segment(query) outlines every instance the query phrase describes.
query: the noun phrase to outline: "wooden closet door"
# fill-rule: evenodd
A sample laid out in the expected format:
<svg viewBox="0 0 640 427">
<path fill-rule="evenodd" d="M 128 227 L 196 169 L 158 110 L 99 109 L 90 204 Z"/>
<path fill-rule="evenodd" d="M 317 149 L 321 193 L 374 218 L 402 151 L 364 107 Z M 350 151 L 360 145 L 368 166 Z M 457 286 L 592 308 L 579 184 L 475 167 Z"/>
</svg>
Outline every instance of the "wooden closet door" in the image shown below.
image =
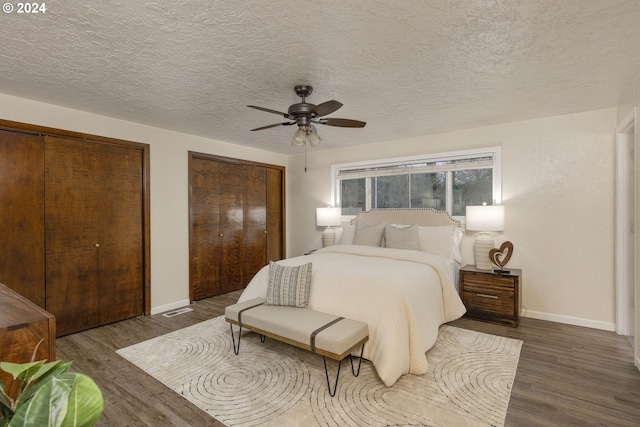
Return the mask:
<svg viewBox="0 0 640 427">
<path fill-rule="evenodd" d="M 223 162 L 219 162 L 220 173 L 219 178 L 220 183 L 219 200 L 220 213 L 219 232 L 221 239 L 219 251 L 216 255 L 220 263 L 219 293 L 224 293 L 243 288 L 243 267 L 246 262 L 243 251 L 244 215 L 243 204 L 247 202 L 243 195 L 243 173 L 241 165 Z"/>
<path fill-rule="evenodd" d="M 99 240 L 100 324 L 106 324 L 144 314 L 144 298 L 143 189 L 143 155 L 141 150 L 100 143 L 97 147 L 99 182 L 97 197 L 99 209 Z"/>
<path fill-rule="evenodd" d="M 57 333 L 62 335 L 100 325 L 100 291 L 99 258 L 100 229 L 99 220 L 101 207 L 100 202 L 100 179 L 96 171 L 99 166 L 97 152 L 93 144 L 74 140 L 46 137 L 45 142 L 45 185 L 46 201 L 45 205 L 46 297 L 46 309 L 56 317 Z"/>
<path fill-rule="evenodd" d="M 190 232 L 190 280 L 192 300 L 197 300 L 239 289 L 243 286 L 243 213 L 242 170 L 240 165 L 220 162 L 204 157 L 192 156 L 190 170 L 191 191 L 190 196 L 191 221 Z"/>
<path fill-rule="evenodd" d="M 218 178 L 219 172 L 219 163 L 206 159 L 193 156 L 190 159 L 190 193 L 189 197 L 190 209 L 190 278 L 191 300 L 199 300 L 220 293 L 217 287 L 221 277 L 220 269 L 219 256 L 221 245 L 219 234 L 220 211 L 218 194 L 220 182 Z"/>
<path fill-rule="evenodd" d="M 44 213 L 44 138 L 40 136 L 0 130 L 0 235 L 2 239 L 0 243 L 0 281 L 32 302 L 43 308 L 45 307 Z"/>
<path fill-rule="evenodd" d="M 206 154 L 189 152 L 190 212 L 190 294 L 192 301 L 243 288 L 270 259 L 277 260 L 282 258 L 284 243 L 283 194 L 284 170 L 276 167 Z"/>
<path fill-rule="evenodd" d="M 243 187 L 244 193 L 244 237 L 243 241 L 244 261 L 244 285 L 246 286 L 259 270 L 267 264 L 267 258 L 266 254 L 267 244 L 267 233 L 266 184 L 267 180 L 266 175 L 266 168 L 259 166 L 243 165 L 244 177 Z"/>
<path fill-rule="evenodd" d="M 267 262 L 280 260 L 284 257 L 283 250 L 283 236 L 284 232 L 283 215 L 283 198 L 283 171 L 276 169 L 266 168 L 266 206 L 267 218 L 266 216 L 267 227 L 266 258 Z"/>
<path fill-rule="evenodd" d="M 46 269 L 46 309 L 56 316 L 58 334 L 63 335 L 144 314 L 144 272 L 142 151 L 134 148 L 59 138 L 47 137 L 45 141 L 45 181 L 46 201 L 45 205 Z"/>
</svg>

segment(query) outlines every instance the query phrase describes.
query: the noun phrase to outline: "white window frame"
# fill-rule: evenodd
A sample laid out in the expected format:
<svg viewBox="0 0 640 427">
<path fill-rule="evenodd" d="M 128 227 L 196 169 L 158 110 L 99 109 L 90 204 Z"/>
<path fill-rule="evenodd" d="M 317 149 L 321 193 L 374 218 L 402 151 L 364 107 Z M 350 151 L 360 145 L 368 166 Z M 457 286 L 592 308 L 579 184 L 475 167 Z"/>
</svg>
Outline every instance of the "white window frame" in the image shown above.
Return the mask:
<svg viewBox="0 0 640 427">
<path fill-rule="evenodd" d="M 493 160 L 492 171 L 492 189 L 493 197 L 492 204 L 497 205 L 502 204 L 501 173 L 501 147 L 496 146 L 484 148 L 438 153 L 421 155 L 401 157 L 355 162 L 335 164 L 331 165 L 331 194 L 332 206 L 339 206 L 336 201 L 340 200 L 340 189 L 338 175 L 341 170 L 372 168 L 396 164 L 400 165 L 408 163 L 414 163 L 422 161 L 430 163 L 437 161 L 443 161 L 457 159 L 471 159 L 491 156 Z M 451 196 L 453 191 L 453 183 L 451 179 L 447 179 L 447 189 L 446 206 L 445 210 L 451 214 L 453 199 Z M 366 180 L 367 204 L 365 211 L 371 209 L 371 195 L 370 180 Z M 355 217 L 354 215 L 344 215 L 342 220 L 347 221 Z M 465 216 L 454 216 L 455 219 L 465 222 Z M 447 172 L 455 170 L 455 168 L 447 168 Z"/>
</svg>

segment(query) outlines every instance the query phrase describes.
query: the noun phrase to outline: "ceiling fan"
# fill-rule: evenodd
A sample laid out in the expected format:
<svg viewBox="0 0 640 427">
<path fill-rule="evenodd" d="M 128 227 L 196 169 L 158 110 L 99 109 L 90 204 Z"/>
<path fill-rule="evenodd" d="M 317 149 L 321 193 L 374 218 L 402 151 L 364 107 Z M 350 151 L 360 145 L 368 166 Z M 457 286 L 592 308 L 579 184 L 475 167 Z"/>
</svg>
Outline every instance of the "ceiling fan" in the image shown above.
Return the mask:
<svg viewBox="0 0 640 427">
<path fill-rule="evenodd" d="M 340 108 L 343 104 L 337 101 L 333 100 L 322 103 L 318 105 L 311 104 L 306 102 L 306 97 L 312 93 L 313 87 L 309 85 L 299 85 L 294 88 L 295 93 L 302 98 L 302 102 L 291 105 L 286 113 L 266 108 L 253 105 L 248 105 L 248 107 L 283 116 L 291 121 L 259 127 L 250 131 L 255 131 L 267 129 L 280 126 L 287 126 L 297 124 L 299 129 L 294 135 L 292 141 L 292 145 L 301 147 L 307 144 L 313 147 L 320 141 L 315 124 L 342 127 L 361 128 L 365 126 L 366 122 L 356 120 L 336 118 L 326 118 L 322 117 L 334 112 Z"/>
</svg>

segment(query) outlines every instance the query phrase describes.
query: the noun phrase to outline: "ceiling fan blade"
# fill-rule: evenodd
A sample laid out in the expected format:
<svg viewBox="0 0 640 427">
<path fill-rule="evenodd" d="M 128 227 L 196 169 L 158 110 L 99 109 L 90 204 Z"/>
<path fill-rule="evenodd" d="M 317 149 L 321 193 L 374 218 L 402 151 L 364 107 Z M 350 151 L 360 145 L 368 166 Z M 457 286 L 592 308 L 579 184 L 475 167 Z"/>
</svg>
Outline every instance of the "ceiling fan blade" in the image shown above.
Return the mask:
<svg viewBox="0 0 640 427">
<path fill-rule="evenodd" d="M 270 109 L 253 105 L 247 105 L 247 107 L 256 109 L 258 110 L 267 112 L 283 116 L 288 118 L 289 117 L 288 113 L 286 113 Z"/>
<path fill-rule="evenodd" d="M 334 112 L 340 108 L 341 108 L 343 104 L 335 100 L 331 100 L 320 104 L 314 107 L 311 112 L 316 114 L 319 117 L 327 115 Z"/>
<path fill-rule="evenodd" d="M 346 127 L 359 128 L 365 127 L 366 122 L 348 119 L 332 118 L 326 118 L 318 121 L 318 123 L 330 126 Z"/>
<path fill-rule="evenodd" d="M 283 123 L 278 123 L 261 127 L 253 129 L 251 129 L 251 131 L 255 131 L 267 129 L 280 126 L 286 126 L 295 124 L 297 122 L 287 122 Z"/>
</svg>

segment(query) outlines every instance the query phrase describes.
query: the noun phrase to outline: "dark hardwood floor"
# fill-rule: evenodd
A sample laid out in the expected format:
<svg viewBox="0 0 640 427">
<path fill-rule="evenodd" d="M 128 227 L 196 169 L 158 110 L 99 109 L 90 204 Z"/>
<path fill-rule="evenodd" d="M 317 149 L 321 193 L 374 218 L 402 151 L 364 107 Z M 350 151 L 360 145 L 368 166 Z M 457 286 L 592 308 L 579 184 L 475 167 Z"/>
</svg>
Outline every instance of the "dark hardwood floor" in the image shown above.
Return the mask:
<svg viewBox="0 0 640 427">
<path fill-rule="evenodd" d="M 463 319 L 451 323 L 455 326 L 518 339 L 524 341 L 506 420 L 506 426 L 640 426 L 640 373 L 633 364 L 631 347 L 626 339 L 614 333 L 532 319 L 524 318 L 517 329 Z M 135 318 L 56 339 L 57 358 L 73 362 L 72 370 L 88 373 L 101 388 L 105 401 L 105 409 L 98 426 L 222 426 L 196 407 L 116 354 L 115 350 L 224 314 L 224 308 L 237 300 L 240 290 L 231 293 L 199 301 L 192 305 L 193 311 L 170 318 L 159 315 Z"/>
</svg>

